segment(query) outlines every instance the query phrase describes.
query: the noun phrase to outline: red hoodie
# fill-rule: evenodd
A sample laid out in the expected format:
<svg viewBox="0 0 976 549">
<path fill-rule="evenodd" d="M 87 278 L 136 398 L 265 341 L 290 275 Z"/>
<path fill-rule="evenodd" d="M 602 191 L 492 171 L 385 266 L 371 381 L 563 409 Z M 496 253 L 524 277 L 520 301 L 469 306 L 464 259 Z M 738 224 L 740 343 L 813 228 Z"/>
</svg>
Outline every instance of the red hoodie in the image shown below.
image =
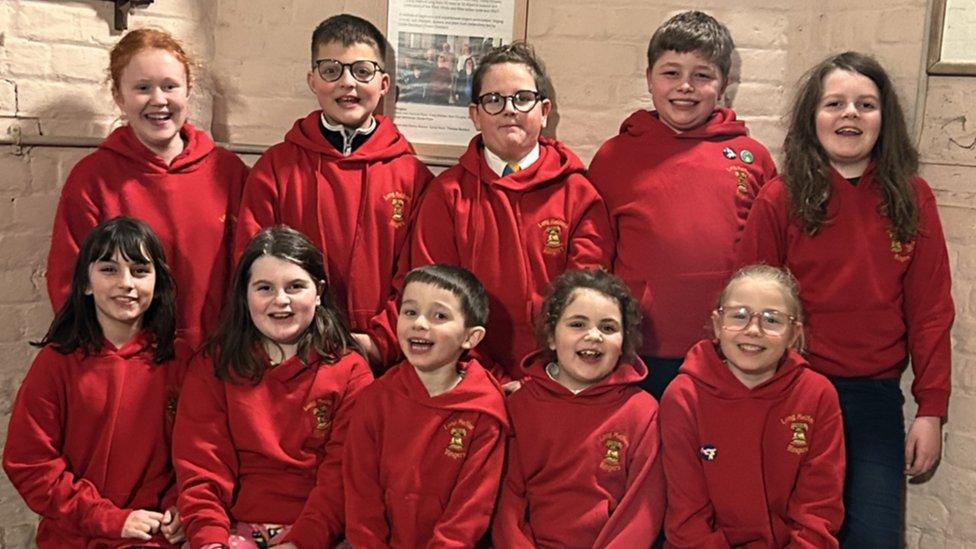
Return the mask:
<svg viewBox="0 0 976 549">
<path fill-rule="evenodd" d="M 120 538 L 124 522 L 131 512 L 138 509 L 164 511 L 176 503 L 170 445 L 175 409 L 190 346 L 177 341 L 177 357 L 162 364 L 154 363 L 149 333 L 143 332 L 118 349 L 105 340 L 101 351 L 86 357 L 81 349 L 65 356 L 48 346 L 40 350 L 20 388 L 12 410 L 3 457 L 4 471 L 31 509 L 42 516 L 36 536 L 37 547 L 55 549 L 88 547 L 115 548 L 137 544 L 152 547 L 172 547 L 160 534 L 146 542 Z"/>
<path fill-rule="evenodd" d="M 302 549 L 331 547 L 343 532 L 343 491 L 341 473 L 341 456 L 352 405 L 359 391 L 371 382 L 372 376 L 364 358 L 353 352 L 331 365 L 313 356 L 307 366 L 296 356 L 267 371 L 260 382 L 233 384 L 216 379 L 211 358 L 195 357 L 185 381 L 174 437 L 173 453 L 180 493 L 179 507 L 190 544 L 195 549 L 211 543 L 227 544 L 232 521 L 293 525 L 286 538 Z"/>
<path fill-rule="evenodd" d="M 950 390 L 950 329 L 954 320 L 949 261 L 935 199 L 927 183 L 918 176 L 912 180 L 918 211 L 919 231 L 910 243 L 899 243 L 889 234 L 890 220 L 878 212 L 881 197 L 872 177 L 873 165 L 854 186 L 833 170 L 825 225 L 814 237 L 805 233 L 799 224 L 788 219 L 788 191 L 782 180 L 776 179 L 761 192 L 745 229 L 738 260 L 743 264 L 758 262 L 787 267 L 798 280 L 807 318 L 805 324 L 811 367 L 828 376 L 871 378 L 898 378 L 904 366 L 903 360 L 910 355 L 914 378 L 911 389 L 918 406 L 917 416 L 946 417 Z"/>
<path fill-rule="evenodd" d="M 613 272 L 624 280 L 641 304 L 643 315 L 644 355 L 665 358 L 681 358 L 695 342 L 706 336 L 709 314 L 718 295 L 733 271 L 734 249 L 749 210 L 761 186 L 775 174 L 775 166 L 766 148 L 748 136 L 745 125 L 730 109 L 718 109 L 702 127 L 678 134 L 659 120 L 656 113 L 640 110 L 625 119 L 618 135 L 607 141 L 592 159 L 589 176 L 606 201 L 617 240 Z"/>
<path fill-rule="evenodd" d="M 295 123 L 283 142 L 271 147 L 254 166 L 245 188 L 235 245 L 236 255 L 240 255 L 250 238 L 262 228 L 283 223 L 307 235 L 325 256 L 329 285 L 338 307 L 344 311 L 354 331 L 367 333 L 378 347 L 385 363 L 391 363 L 400 352 L 395 333 L 396 306 L 395 281 L 404 274 L 405 260 L 401 255 L 415 210 L 415 202 L 433 175 L 414 155 L 409 143 L 388 118 L 376 115 L 377 126 L 370 138 L 350 155 L 346 157 L 324 138 L 319 125 L 321 111 L 315 111 Z"/>
<path fill-rule="evenodd" d="M 790 349 L 773 377 L 751 390 L 741 383 L 719 356 L 712 341 L 703 340 L 690 350 L 679 372 L 662 397 L 660 411 L 668 505 L 666 520 L 667 546 L 705 548 L 839 547 L 835 535 L 843 522 L 843 491 L 845 460 L 842 418 L 836 391 L 826 378 L 806 368 L 806 360 Z"/>
<path fill-rule="evenodd" d="M 349 431 L 343 466 L 343 476 L 346 488 L 346 540 L 356 548 L 410 547 L 472 548 L 487 530 L 497 495 L 503 465 L 508 422 L 502 392 L 494 380 L 475 360 L 460 365 L 466 372 L 460 383 L 448 392 L 431 398 L 412 365 L 401 362 L 364 391 L 357 404 Z"/>
<path fill-rule="evenodd" d="M 421 204 L 413 239 L 411 258 L 412 267 L 438 262 L 459 265 L 472 271 L 486 287 L 489 295 L 490 314 L 486 338 L 479 347 L 479 355 L 499 380 L 516 379 L 523 375 L 518 367 L 521 359 L 535 349 L 534 317 L 541 310 L 542 298 L 550 281 L 568 269 L 609 266 L 613 244 L 604 203 L 585 176 L 581 161 L 560 142 L 540 137 L 540 158 L 529 167 L 505 177 L 495 175 L 484 159 L 482 137 L 474 137 L 457 165 L 439 175 L 431 185 Z"/>
<path fill-rule="evenodd" d="M 525 358 L 526 375 L 522 387 L 507 399 L 514 432 L 509 451 L 508 466 L 492 533 L 495 546 L 510 548 L 580 547 L 615 548 L 649 547 L 657 537 L 665 511 L 664 480 L 661 464 L 656 401 L 636 385 L 648 372 L 639 357 L 632 363 L 624 361 L 605 379 L 575 395 L 547 375 L 540 354 Z"/>
<path fill-rule="evenodd" d="M 186 123 L 181 131 L 185 144 L 184 150 L 168 165 L 137 138 L 129 126 L 123 126 L 113 131 L 92 154 L 85 157 L 73 168 L 63 188 L 55 217 L 47 266 L 48 293 L 55 310 L 60 309 L 68 295 L 75 263 L 83 240 L 97 224 L 120 215 L 135 217 L 148 223 L 160 239 L 177 285 L 177 324 L 192 345 L 196 345 L 209 330 L 215 327 L 232 267 L 231 254 L 233 228 L 248 167 L 235 155 L 215 146 L 207 134 Z"/>
</svg>

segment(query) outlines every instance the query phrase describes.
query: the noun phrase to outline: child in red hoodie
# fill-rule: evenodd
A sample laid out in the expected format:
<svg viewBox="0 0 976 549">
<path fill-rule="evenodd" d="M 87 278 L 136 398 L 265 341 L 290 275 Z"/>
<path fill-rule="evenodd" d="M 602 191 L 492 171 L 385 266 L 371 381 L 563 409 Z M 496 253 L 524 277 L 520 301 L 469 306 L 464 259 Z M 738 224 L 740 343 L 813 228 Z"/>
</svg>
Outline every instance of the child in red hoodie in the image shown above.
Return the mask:
<svg viewBox="0 0 976 549">
<path fill-rule="evenodd" d="M 343 465 L 346 492 L 347 540 L 355 548 L 473 547 L 487 530 L 501 477 L 508 424 L 501 388 L 476 360 L 460 360 L 463 353 L 475 347 L 484 336 L 489 307 L 483 285 L 468 271 L 456 266 L 436 264 L 412 270 L 406 277 L 396 332 L 406 359 L 361 393 L 349 430 Z"/>
<path fill-rule="evenodd" d="M 685 353 L 704 336 L 712 301 L 732 272 L 735 246 L 749 210 L 761 186 L 776 173 L 770 154 L 760 143 L 748 137 L 746 128 L 731 109 L 716 107 L 728 86 L 733 42 L 726 26 L 700 11 L 688 11 L 672 17 L 653 34 L 648 47 L 647 85 L 653 101 L 654 111 L 638 110 L 623 122 L 619 135 L 608 140 L 592 159 L 589 175 L 606 201 L 617 240 L 613 272 L 624 280 L 640 303 L 644 315 L 642 355 L 650 370 L 642 385 L 659 399 L 666 385 L 673 379 Z"/>
<path fill-rule="evenodd" d="M 437 262 L 461 265 L 475 273 L 488 289 L 491 307 L 491 326 L 480 354 L 497 379 L 506 382 L 522 376 L 518 363 L 535 348 L 532 325 L 547 284 L 568 268 L 609 266 L 612 249 L 612 237 L 603 201 L 585 176 L 582 162 L 560 142 L 540 136 L 552 104 L 543 91 L 545 77 L 541 63 L 527 44 L 517 43 L 493 49 L 482 58 L 475 73 L 469 114 L 480 134 L 474 137 L 457 165 L 436 177 L 422 203 L 413 238 L 411 262 L 414 266 Z"/>
<path fill-rule="evenodd" d="M 190 365 L 177 416 L 173 449 L 179 489 L 179 505 L 191 548 L 286 546 L 307 549 L 331 547 L 342 537 L 343 525 L 342 449 L 352 404 L 358 392 L 373 378 L 338 310 L 331 304 L 321 254 L 303 234 L 281 226 L 260 231 L 245 249 L 233 277 L 231 296 L 217 331 Z"/>
<path fill-rule="evenodd" d="M 192 63 L 178 42 L 165 31 L 139 28 L 128 33 L 110 51 L 110 69 L 113 96 L 128 123 L 112 132 L 95 152 L 85 157 L 72 169 L 62 191 L 54 222 L 46 275 L 48 292 L 55 311 L 61 308 L 69 294 L 72 272 L 82 239 L 99 223 L 119 215 L 129 215 L 147 222 L 161 239 L 179 289 L 177 296 L 177 327 L 191 344 L 196 345 L 216 323 L 232 265 L 233 226 L 248 169 L 236 155 L 215 146 L 209 136 L 187 122 Z"/>
<path fill-rule="evenodd" d="M 170 458 L 170 444 L 176 401 L 189 348 L 176 341 L 175 288 L 160 240 L 144 222 L 120 216 L 96 226 L 87 235 L 79 251 L 68 296 L 43 339 L 34 345 L 42 347 L 20 388 L 12 410 L 3 457 L 4 470 L 30 508 L 42 515 L 35 542 L 40 549 L 75 547 L 170 547 L 184 537 L 176 507 L 175 479 Z"/>
<path fill-rule="evenodd" d="M 849 547 L 894 547 L 903 544 L 904 475 L 924 475 L 933 469 L 941 456 L 941 430 L 949 406 L 951 353 L 950 331 L 954 318 L 948 254 L 934 195 L 926 182 L 917 175 L 918 157 L 891 81 L 879 62 L 861 53 L 847 52 L 829 57 L 809 71 L 798 89 L 786 138 L 783 177 L 773 181 L 759 194 L 743 234 L 739 257 L 743 263 L 760 261 L 788 267 L 798 278 L 807 314 L 811 368 L 830 377 L 837 389 L 843 411 L 847 446 L 846 519 L 839 538 Z M 910 388 L 918 407 L 906 439 L 900 378 L 909 361 L 915 377 Z"/>
<path fill-rule="evenodd" d="M 325 256 L 328 278 L 336 303 L 350 323 L 355 336 L 374 362 L 388 364 L 399 354 L 394 327 L 396 299 L 393 287 L 417 199 L 433 175 L 414 155 L 409 144 L 390 119 L 373 113 L 390 88 L 390 77 L 385 70 L 386 41 L 381 32 L 366 20 L 344 13 L 324 20 L 315 30 L 311 39 L 312 63 L 306 82 L 322 108 L 295 122 L 284 141 L 270 148 L 255 165 L 245 187 L 235 247 L 238 253 L 260 228 L 284 223 L 307 235 Z"/>
<path fill-rule="evenodd" d="M 747 547 L 764 548 L 795 547 L 823 548 L 839 546 L 836 537 L 843 517 L 844 434 L 837 394 L 829 380 L 807 368 L 808 364 L 793 348 L 800 349 L 803 338 L 803 319 L 796 282 L 788 273 L 774 267 L 755 265 L 739 270 L 726 285 L 711 316 L 716 341 L 702 340 L 689 351 L 678 375 L 662 397 L 660 412 L 667 493 L 666 538 L 668 547 Z"/>
<path fill-rule="evenodd" d="M 508 467 L 491 536 L 496 546 L 505 548 L 558 547 L 649 547 L 659 533 L 665 504 L 656 401 L 636 385 L 648 372 L 636 353 L 640 345 L 640 310 L 622 281 L 602 270 L 570 270 L 556 279 L 543 305 L 540 336 L 546 350 L 526 358 L 521 388 L 507 399 L 515 435 L 509 447 Z"/>
</svg>

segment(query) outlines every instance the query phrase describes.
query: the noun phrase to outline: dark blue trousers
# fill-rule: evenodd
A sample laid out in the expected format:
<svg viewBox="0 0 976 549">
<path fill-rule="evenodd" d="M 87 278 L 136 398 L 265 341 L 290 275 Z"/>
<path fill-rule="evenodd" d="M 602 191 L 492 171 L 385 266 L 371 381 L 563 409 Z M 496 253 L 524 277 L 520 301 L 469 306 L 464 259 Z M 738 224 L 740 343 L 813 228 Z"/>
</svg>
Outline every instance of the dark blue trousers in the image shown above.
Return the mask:
<svg viewBox="0 0 976 549">
<path fill-rule="evenodd" d="M 902 546 L 903 539 L 905 491 L 904 458 L 905 436 L 904 418 L 902 408 L 904 399 L 897 379 L 886 380 L 831 378 L 837 390 L 843 415 L 847 461 L 844 494 L 845 518 L 839 537 L 842 548 L 897 548 Z"/>
</svg>

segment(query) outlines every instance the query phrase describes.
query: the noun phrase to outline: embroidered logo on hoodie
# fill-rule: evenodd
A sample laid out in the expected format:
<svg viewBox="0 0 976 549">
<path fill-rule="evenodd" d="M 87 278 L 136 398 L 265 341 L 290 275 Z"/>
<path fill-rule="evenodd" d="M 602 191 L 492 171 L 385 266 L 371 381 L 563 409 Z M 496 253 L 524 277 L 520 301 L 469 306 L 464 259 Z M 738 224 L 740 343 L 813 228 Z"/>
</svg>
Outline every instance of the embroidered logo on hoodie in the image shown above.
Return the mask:
<svg viewBox="0 0 976 549">
<path fill-rule="evenodd" d="M 406 209 L 410 199 L 407 195 L 401 192 L 395 191 L 385 194 L 383 197 L 390 205 L 391 210 L 390 215 L 390 224 L 397 228 L 402 227 L 406 222 Z"/>
<path fill-rule="evenodd" d="M 810 425 L 814 422 L 813 417 L 805 414 L 792 414 L 781 419 L 782 424 L 788 426 L 792 433 L 792 438 L 787 447 L 787 451 L 798 455 L 806 453 L 809 449 L 808 444 L 808 433 Z"/>
<path fill-rule="evenodd" d="M 312 436 L 319 437 L 325 437 L 325 431 L 330 427 L 332 419 L 332 403 L 330 399 L 322 398 L 318 398 L 302 407 L 306 411 L 311 410 L 313 416 L 315 432 Z"/>
<path fill-rule="evenodd" d="M 627 439 L 623 434 L 616 432 L 610 432 L 602 435 L 600 439 L 605 452 L 602 460 L 600 464 L 601 469 L 608 472 L 614 472 L 620 470 L 624 451 L 627 443 Z"/>
<path fill-rule="evenodd" d="M 890 250 L 896 260 L 903 263 L 909 261 L 915 246 L 915 242 L 911 241 L 903 243 L 899 241 L 891 230 L 886 230 L 890 238 Z"/>
<path fill-rule="evenodd" d="M 568 228 L 568 224 L 565 220 L 558 218 L 547 218 L 537 224 L 543 230 L 544 245 L 543 252 L 547 254 L 559 254 L 565 252 L 565 243 L 563 237 L 563 232 Z"/>
<path fill-rule="evenodd" d="M 465 441 L 474 428 L 474 426 L 471 422 L 461 419 L 457 419 L 444 424 L 444 429 L 448 431 L 450 435 L 450 439 L 445 450 L 445 455 L 454 459 L 463 459 L 466 455 Z"/>
</svg>

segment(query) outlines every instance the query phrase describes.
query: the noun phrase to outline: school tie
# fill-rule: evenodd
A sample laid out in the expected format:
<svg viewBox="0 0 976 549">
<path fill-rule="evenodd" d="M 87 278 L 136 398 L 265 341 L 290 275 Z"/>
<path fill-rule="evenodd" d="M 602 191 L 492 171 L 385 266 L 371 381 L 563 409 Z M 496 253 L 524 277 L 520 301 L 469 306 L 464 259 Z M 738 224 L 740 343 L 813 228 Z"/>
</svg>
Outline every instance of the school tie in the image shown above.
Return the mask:
<svg viewBox="0 0 976 549">
<path fill-rule="evenodd" d="M 520 171 L 521 167 L 517 163 L 513 162 L 508 162 L 504 168 L 502 174 L 503 177 L 511 174 L 512 173 Z"/>
</svg>

